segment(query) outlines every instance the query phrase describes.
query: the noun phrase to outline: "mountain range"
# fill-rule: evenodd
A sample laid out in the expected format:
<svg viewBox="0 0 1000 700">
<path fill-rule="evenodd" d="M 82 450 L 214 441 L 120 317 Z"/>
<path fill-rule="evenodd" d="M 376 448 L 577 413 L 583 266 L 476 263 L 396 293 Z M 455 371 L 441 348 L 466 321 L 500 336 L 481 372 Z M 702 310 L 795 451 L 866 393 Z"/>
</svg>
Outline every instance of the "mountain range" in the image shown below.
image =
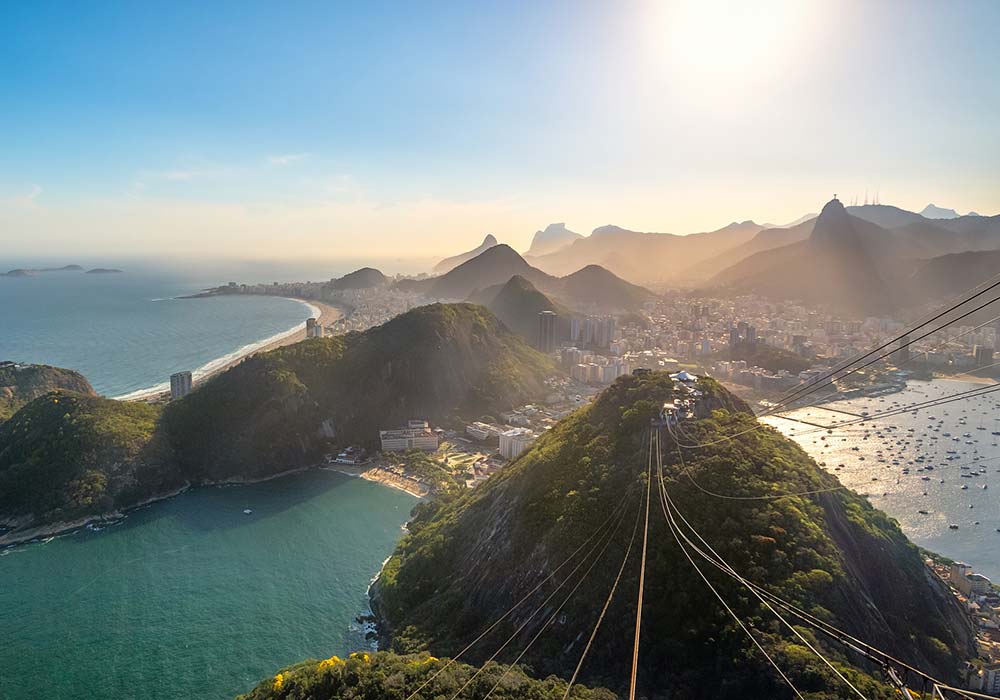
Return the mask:
<svg viewBox="0 0 1000 700">
<path fill-rule="evenodd" d="M 938 267 L 929 263 L 939 256 L 1000 249 L 1000 216 L 953 215 L 930 204 L 921 214 L 890 205 L 868 204 L 838 208 L 849 217 L 832 223 L 828 212 L 824 227 L 836 229 L 832 238 L 820 231 L 811 244 L 789 248 L 811 240 L 822 215 L 807 215 L 780 227 L 747 221 L 733 223 L 718 230 L 686 235 L 640 232 L 608 224 L 583 237 L 557 222 L 535 233 L 531 246 L 522 258 L 505 245 L 484 245 L 447 261 L 465 260 L 444 273 L 429 279 L 400 281 L 396 285 L 437 299 L 466 299 L 476 292 L 503 285 L 517 274 L 547 296 L 572 308 L 595 303 L 618 309 L 634 308 L 647 291 L 637 285 L 644 283 L 709 291 L 760 292 L 771 296 L 827 303 L 858 311 L 881 313 L 924 302 L 928 297 L 915 287 L 922 274 L 930 274 Z M 592 276 L 602 270 L 613 276 L 595 287 L 573 284 L 571 278 L 587 268 Z M 949 267 L 973 264 L 972 255 L 941 263 Z M 796 268 L 785 280 L 769 278 L 789 265 Z M 602 296 L 602 287 L 612 286 L 618 291 L 617 298 Z M 631 293 L 621 293 L 628 283 L 635 285 Z M 953 272 L 952 279 L 961 279 L 961 272 Z"/>
<path fill-rule="evenodd" d="M 638 283 L 683 279 L 690 268 L 727 250 L 748 241 L 764 227 L 751 221 L 733 223 L 716 231 L 684 235 L 633 231 L 612 225 L 603 226 L 594 230 L 590 236 L 574 240 L 571 244 L 551 253 L 528 257 L 529 262 L 540 269 L 555 275 L 564 275 L 591 264 L 599 265 L 628 280 Z"/>
<path fill-rule="evenodd" d="M 586 237 L 572 231 L 562 223 L 554 223 L 536 232 L 521 264 L 500 279 L 489 279 L 486 284 L 460 284 L 452 289 L 450 281 L 440 282 L 433 294 L 451 294 L 504 283 L 512 274 L 520 274 L 548 294 L 547 279 L 568 275 L 589 265 L 597 265 L 634 284 L 700 288 L 719 273 L 752 255 L 806 240 L 812 233 L 818 215 L 808 214 L 782 226 L 745 221 L 735 222 L 716 230 L 686 235 L 634 231 L 615 225 L 600 226 Z M 937 256 L 971 251 L 1000 249 L 1000 216 L 981 216 L 971 211 L 967 216 L 929 204 L 920 214 L 883 203 L 845 207 L 851 216 L 879 227 L 875 230 L 861 224 L 865 245 L 885 253 L 880 261 L 901 269 L 904 276 L 913 272 L 920 263 Z M 488 238 L 479 248 L 442 261 L 435 269 L 439 276 L 480 255 L 496 243 Z"/>
<path fill-rule="evenodd" d="M 598 265 L 588 265 L 562 277 L 551 275 L 531 265 L 507 244 L 498 244 L 440 276 L 421 280 L 405 280 L 403 289 L 422 293 L 430 299 L 453 300 L 480 299 L 479 294 L 496 286 L 497 291 L 513 277 L 518 276 L 531 283 L 533 287 L 572 309 L 591 311 L 633 310 L 656 296 L 649 290 L 626 281 Z"/>
<path fill-rule="evenodd" d="M 817 219 L 789 229 L 768 229 L 758 234 L 754 240 L 715 259 L 728 265 L 701 287 L 711 293 L 759 294 L 767 297 L 823 304 L 862 315 L 882 314 L 943 298 L 935 292 L 946 286 L 954 295 L 968 288 L 974 279 L 983 279 L 985 261 L 993 257 L 982 252 L 1000 249 L 1000 217 L 967 216 L 932 222 L 919 215 L 886 205 L 844 207 L 836 198 L 827 204 Z M 948 280 L 928 284 L 935 275 Z"/>
</svg>

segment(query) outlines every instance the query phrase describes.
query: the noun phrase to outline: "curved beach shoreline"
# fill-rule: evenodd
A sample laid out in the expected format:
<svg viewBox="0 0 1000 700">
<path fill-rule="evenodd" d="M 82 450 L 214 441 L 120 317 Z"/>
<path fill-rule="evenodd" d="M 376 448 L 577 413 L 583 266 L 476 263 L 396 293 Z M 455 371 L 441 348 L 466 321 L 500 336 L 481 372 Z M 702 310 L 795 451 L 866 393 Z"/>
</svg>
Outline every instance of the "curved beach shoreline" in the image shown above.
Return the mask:
<svg viewBox="0 0 1000 700">
<path fill-rule="evenodd" d="M 193 372 L 193 383 L 198 384 L 234 366 L 246 358 L 259 352 L 265 352 L 284 346 L 294 344 L 306 338 L 304 320 L 289 329 L 264 339 L 243 346 L 232 352 L 210 361 Z M 301 303 L 309 309 L 312 317 L 316 317 L 321 325 L 330 325 L 343 316 L 343 311 L 337 307 L 321 302 L 290 297 L 280 297 Z M 160 399 L 169 394 L 169 384 L 165 382 L 156 385 L 111 398 L 124 401 L 152 401 Z"/>
</svg>

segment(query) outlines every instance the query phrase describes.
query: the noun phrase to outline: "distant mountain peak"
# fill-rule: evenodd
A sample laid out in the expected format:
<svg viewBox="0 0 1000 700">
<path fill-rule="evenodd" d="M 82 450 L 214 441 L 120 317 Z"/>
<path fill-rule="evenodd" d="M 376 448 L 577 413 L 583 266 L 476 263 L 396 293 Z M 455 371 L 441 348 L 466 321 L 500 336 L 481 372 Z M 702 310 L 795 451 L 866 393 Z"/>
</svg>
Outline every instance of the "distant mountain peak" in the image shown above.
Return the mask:
<svg viewBox="0 0 1000 700">
<path fill-rule="evenodd" d="M 930 202 L 920 213 L 920 214 L 926 218 L 935 219 L 948 219 L 957 218 L 961 215 L 956 210 L 939 207 Z"/>
<path fill-rule="evenodd" d="M 493 234 L 487 234 L 484 238 L 481 244 L 472 250 L 444 259 L 434 266 L 433 271 L 436 274 L 442 274 L 447 272 L 467 261 L 479 255 L 483 252 L 498 245 L 498 241 Z"/>
<path fill-rule="evenodd" d="M 840 200 L 835 197 L 825 204 L 817 218 L 810 240 L 818 242 L 834 242 L 843 237 L 845 232 L 854 233 L 854 227 L 850 215 Z"/>
<path fill-rule="evenodd" d="M 536 231 L 529 249 L 524 255 L 538 256 L 544 255 L 558 251 L 570 245 L 576 240 L 583 238 L 582 235 L 568 229 L 564 222 L 551 223 L 543 230 Z"/>
</svg>

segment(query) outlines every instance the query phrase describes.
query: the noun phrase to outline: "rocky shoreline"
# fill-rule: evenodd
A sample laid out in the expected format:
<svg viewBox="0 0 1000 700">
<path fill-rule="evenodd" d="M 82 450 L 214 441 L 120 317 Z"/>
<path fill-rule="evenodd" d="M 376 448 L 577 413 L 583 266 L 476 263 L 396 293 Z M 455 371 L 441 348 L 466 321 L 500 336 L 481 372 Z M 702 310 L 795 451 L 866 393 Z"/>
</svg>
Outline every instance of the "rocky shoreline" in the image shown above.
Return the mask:
<svg viewBox="0 0 1000 700">
<path fill-rule="evenodd" d="M 14 528 L 0 535 L 0 548 L 14 546 L 49 537 L 65 535 L 93 524 L 97 525 L 122 519 L 132 512 L 151 504 L 175 497 L 193 488 L 202 487 L 237 485 L 250 485 L 300 473 L 313 469 L 317 465 L 309 465 L 290 469 L 258 478 L 237 477 L 223 480 L 194 484 L 187 482 L 175 489 L 148 498 L 120 509 L 82 517 L 71 521 L 59 521 L 26 528 L 17 524 L 25 519 L 10 519 L 6 524 Z"/>
<path fill-rule="evenodd" d="M 67 534 L 90 525 L 120 520 L 139 508 L 180 495 L 192 487 L 191 482 L 185 482 L 182 486 L 164 493 L 155 495 L 119 510 L 115 510 L 83 517 L 72 521 L 62 521 L 40 525 L 27 529 L 17 528 L 0 535 L 0 547 L 8 547 L 28 543 L 35 540 Z"/>
</svg>

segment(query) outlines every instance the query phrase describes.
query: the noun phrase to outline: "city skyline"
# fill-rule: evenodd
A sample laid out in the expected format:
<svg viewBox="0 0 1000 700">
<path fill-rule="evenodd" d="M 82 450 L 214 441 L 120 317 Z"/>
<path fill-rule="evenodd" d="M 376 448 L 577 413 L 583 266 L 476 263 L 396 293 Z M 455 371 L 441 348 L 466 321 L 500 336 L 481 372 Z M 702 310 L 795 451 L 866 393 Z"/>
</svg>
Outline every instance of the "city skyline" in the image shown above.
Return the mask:
<svg viewBox="0 0 1000 700">
<path fill-rule="evenodd" d="M 583 235 L 604 224 L 678 234 L 717 229 L 736 219 L 781 224 L 818 209 L 835 191 L 846 202 L 877 192 L 882 202 L 918 211 L 928 204 L 987 214 L 1000 212 L 1000 140 L 991 117 L 1000 105 L 1000 85 L 990 79 L 1000 53 L 989 35 L 1000 13 L 994 3 L 801 3 L 773 0 L 760 12 L 723 2 L 523 5 L 350 8 L 308 3 L 289 8 L 218 6 L 195 14 L 183 5 L 121 9 L 73 6 L 57 14 L 36 6 L 4 8 L 0 106 L 0 221 L 8 253 L 17 257 L 109 251 L 137 256 L 183 251 L 205 256 L 255 258 L 390 256 L 432 257 L 470 249 L 488 232 L 524 251 L 533 232 L 559 220 Z"/>
</svg>

